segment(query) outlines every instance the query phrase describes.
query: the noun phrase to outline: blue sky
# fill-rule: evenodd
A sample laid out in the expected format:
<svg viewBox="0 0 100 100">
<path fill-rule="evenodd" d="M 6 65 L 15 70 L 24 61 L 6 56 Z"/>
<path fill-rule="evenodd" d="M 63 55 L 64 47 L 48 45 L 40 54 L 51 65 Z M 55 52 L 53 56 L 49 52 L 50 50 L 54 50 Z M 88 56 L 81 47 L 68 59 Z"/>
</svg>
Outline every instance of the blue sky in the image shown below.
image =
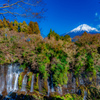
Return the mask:
<svg viewBox="0 0 100 100">
<path fill-rule="evenodd" d="M 50 28 L 54 30 L 54 31 L 60 35 L 61 34 L 63 34 L 70 31 L 71 30 L 81 24 L 85 24 L 84 23 L 89 25 L 95 27 L 99 26 L 100 22 L 100 5 L 99 0 L 45 0 L 45 1 L 47 4 L 48 11 L 45 14 L 47 18 L 39 23 L 39 25 L 42 29 L 42 32 L 46 37 L 49 32 Z"/>
<path fill-rule="evenodd" d="M 39 26 L 41 30 L 41 34 L 44 34 L 44 36 L 47 36 L 50 30 L 51 29 L 55 31 L 56 33 L 60 35 L 68 32 L 74 28 L 76 28 L 78 25 L 83 24 L 87 24 L 94 27 L 99 28 L 100 28 L 100 5 L 99 0 L 44 0 L 47 5 L 45 6 L 47 10 L 47 12 L 45 12 L 45 17 L 46 15 L 45 21 L 44 19 L 39 22 Z M 20 19 L 17 20 L 20 22 L 24 21 L 20 18 Z M 30 20 L 26 20 L 26 21 L 28 24 Z"/>
</svg>

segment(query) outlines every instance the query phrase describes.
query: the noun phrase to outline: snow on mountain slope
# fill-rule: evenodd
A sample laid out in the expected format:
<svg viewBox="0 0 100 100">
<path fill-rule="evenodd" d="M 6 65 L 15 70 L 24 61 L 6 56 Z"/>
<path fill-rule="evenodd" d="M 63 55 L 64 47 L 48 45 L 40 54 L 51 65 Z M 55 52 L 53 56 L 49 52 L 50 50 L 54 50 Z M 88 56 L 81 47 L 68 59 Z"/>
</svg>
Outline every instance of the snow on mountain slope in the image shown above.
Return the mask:
<svg viewBox="0 0 100 100">
<path fill-rule="evenodd" d="M 86 24 L 81 24 L 83 25 L 80 25 L 76 28 L 67 33 L 63 34 L 63 36 L 68 34 L 68 36 L 69 34 L 72 39 L 73 37 L 82 35 L 85 31 L 88 33 L 94 34 L 95 33 L 100 33 L 100 31 L 97 30 L 97 29 Z"/>
<path fill-rule="evenodd" d="M 69 32 L 71 32 L 84 31 L 91 32 L 89 31 L 94 31 L 99 32 L 96 28 L 90 27 L 90 26 L 86 24 L 83 24 L 74 29 Z"/>
</svg>

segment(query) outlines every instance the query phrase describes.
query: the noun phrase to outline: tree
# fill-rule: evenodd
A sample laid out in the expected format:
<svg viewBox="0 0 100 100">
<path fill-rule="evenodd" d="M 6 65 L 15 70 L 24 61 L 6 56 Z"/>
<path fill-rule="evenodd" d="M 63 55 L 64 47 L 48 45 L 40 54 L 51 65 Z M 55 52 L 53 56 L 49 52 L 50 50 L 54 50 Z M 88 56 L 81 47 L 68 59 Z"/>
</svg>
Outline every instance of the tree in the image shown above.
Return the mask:
<svg viewBox="0 0 100 100">
<path fill-rule="evenodd" d="M 33 33 L 34 30 L 34 22 L 30 21 L 29 26 L 31 29 Z"/>
<path fill-rule="evenodd" d="M 4 27 L 3 26 L 3 23 L 1 19 L 0 21 L 0 28 Z"/>
<path fill-rule="evenodd" d="M 54 37 L 57 41 L 61 38 L 60 37 L 57 33 L 56 34 L 54 30 L 53 32 L 51 28 L 50 31 L 48 35 L 49 40 L 51 37 Z"/>
<path fill-rule="evenodd" d="M 14 29 L 12 21 L 10 24 L 9 22 L 9 26 L 10 30 L 13 30 Z"/>
<path fill-rule="evenodd" d="M 24 20 L 23 23 L 20 24 L 21 28 L 20 26 L 22 32 L 26 32 L 27 34 L 28 30 L 28 26 Z"/>
<path fill-rule="evenodd" d="M 65 35 L 64 38 L 65 41 L 70 42 L 71 42 L 71 39 L 69 35 Z"/>
<path fill-rule="evenodd" d="M 14 30 L 17 31 L 18 31 L 18 22 L 15 20 L 13 23 Z"/>
<path fill-rule="evenodd" d="M 7 27 L 8 25 L 8 24 L 5 18 L 4 17 L 3 22 L 4 27 Z"/>
<path fill-rule="evenodd" d="M 34 32 L 35 34 L 39 34 L 40 32 L 39 27 L 37 22 L 35 22 L 34 25 Z"/>
<path fill-rule="evenodd" d="M 34 34 L 39 34 L 40 32 L 39 27 L 37 23 L 38 22 L 34 22 L 30 21 L 29 26 L 30 27 L 29 30 L 29 34 L 33 33 Z"/>
<path fill-rule="evenodd" d="M 35 18 L 39 18 L 37 19 L 43 18 L 44 8 L 43 9 L 44 5 L 44 4 L 42 0 L 1 0 L 0 9 L 0 15 L 4 17 L 5 18 L 7 18 L 9 15 L 15 17 L 19 16 L 22 17 Z"/>
</svg>

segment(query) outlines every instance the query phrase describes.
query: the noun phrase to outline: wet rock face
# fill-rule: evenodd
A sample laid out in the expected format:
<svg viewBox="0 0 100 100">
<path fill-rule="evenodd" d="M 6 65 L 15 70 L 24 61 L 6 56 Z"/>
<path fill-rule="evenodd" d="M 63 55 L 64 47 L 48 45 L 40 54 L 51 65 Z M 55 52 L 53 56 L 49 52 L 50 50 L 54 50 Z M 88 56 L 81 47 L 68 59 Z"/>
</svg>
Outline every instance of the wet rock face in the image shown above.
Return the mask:
<svg viewBox="0 0 100 100">
<path fill-rule="evenodd" d="M 11 93 L 10 95 L 3 98 L 2 96 L 2 99 L 5 100 L 36 100 L 36 99 L 29 95 L 22 95 L 24 94 L 19 95 L 16 93 Z M 0 98 L 0 100 L 1 100 L 1 99 Z"/>
<path fill-rule="evenodd" d="M 17 91 L 18 89 L 18 79 L 19 75 L 23 70 L 19 68 L 19 64 L 11 64 L 9 65 L 4 65 L 0 66 L 0 94 L 6 95 L 11 91 Z"/>
<path fill-rule="evenodd" d="M 79 95 L 81 95 L 81 89 L 79 89 L 77 93 Z"/>
<path fill-rule="evenodd" d="M 100 47 L 98 47 L 97 50 L 100 55 Z"/>
<path fill-rule="evenodd" d="M 4 99 L 3 98 L 2 94 L 1 96 L 0 94 L 0 100 Z"/>
<path fill-rule="evenodd" d="M 47 80 L 45 80 L 38 74 L 40 73 L 34 73 L 27 70 L 23 71 L 25 70 L 20 69 L 20 65 L 18 64 L 11 64 L 9 65 L 1 66 L 0 69 L 0 94 L 5 96 L 11 92 L 15 92 L 17 93 L 12 93 L 12 97 L 14 97 L 14 98 L 18 96 L 18 98 L 22 98 L 22 95 L 18 95 L 16 94 L 20 94 L 20 93 L 24 95 L 24 94 L 28 94 L 32 95 L 33 93 L 38 92 L 39 94 L 48 96 L 48 97 L 55 94 L 62 95 L 66 94 L 68 93 L 73 94 L 75 93 L 79 95 L 83 95 L 84 89 L 88 83 L 88 85 L 92 85 L 93 82 L 90 81 L 89 77 L 85 78 L 81 76 L 76 78 L 73 73 L 68 74 L 68 83 L 62 86 L 59 84 L 56 88 L 53 83 L 53 79 L 52 75 L 49 76 Z M 100 79 L 99 75 L 97 73 L 97 78 L 96 83 L 98 87 L 100 80 Z M 1 99 L 3 97 L 1 96 L 0 96 Z M 6 98 L 10 97 L 8 96 L 9 97 L 4 97 Z"/>
</svg>

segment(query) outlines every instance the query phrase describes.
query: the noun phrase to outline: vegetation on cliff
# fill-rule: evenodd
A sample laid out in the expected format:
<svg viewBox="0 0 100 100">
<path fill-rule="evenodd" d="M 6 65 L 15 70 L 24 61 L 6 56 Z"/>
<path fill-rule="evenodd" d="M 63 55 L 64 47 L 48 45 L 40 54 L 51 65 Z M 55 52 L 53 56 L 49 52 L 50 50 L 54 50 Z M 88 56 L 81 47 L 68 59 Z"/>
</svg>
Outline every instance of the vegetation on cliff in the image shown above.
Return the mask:
<svg viewBox="0 0 100 100">
<path fill-rule="evenodd" d="M 53 80 L 53 84 L 56 86 L 62 86 L 68 82 L 68 73 L 74 72 L 73 73 L 77 80 L 82 74 L 85 78 L 87 77 L 94 78 L 96 77 L 96 73 L 100 71 L 100 34 L 88 34 L 85 32 L 81 37 L 77 36 L 73 39 L 77 40 L 75 42 L 71 42 L 71 38 L 67 35 L 63 37 L 64 36 L 59 36 L 58 34 L 51 30 L 47 37 L 43 39 L 41 35 L 40 36 L 40 31 L 37 23 L 31 21 L 28 26 L 25 21 L 23 23 L 19 23 L 16 21 L 12 22 L 6 21 L 6 19 L 5 18 L 2 22 L 0 19 L 0 64 L 6 64 L 13 63 L 17 62 L 20 63 L 22 68 L 30 67 L 33 72 L 36 73 L 37 77 L 35 85 L 35 89 L 37 92 L 39 88 L 37 84 L 38 84 L 38 74 L 39 76 L 39 73 L 45 82 L 52 73 Z M 20 76 L 19 79 L 19 86 L 21 87 L 22 80 L 22 76 Z M 32 76 L 30 73 L 29 78 L 29 89 L 30 87 L 30 79 Z"/>
</svg>

